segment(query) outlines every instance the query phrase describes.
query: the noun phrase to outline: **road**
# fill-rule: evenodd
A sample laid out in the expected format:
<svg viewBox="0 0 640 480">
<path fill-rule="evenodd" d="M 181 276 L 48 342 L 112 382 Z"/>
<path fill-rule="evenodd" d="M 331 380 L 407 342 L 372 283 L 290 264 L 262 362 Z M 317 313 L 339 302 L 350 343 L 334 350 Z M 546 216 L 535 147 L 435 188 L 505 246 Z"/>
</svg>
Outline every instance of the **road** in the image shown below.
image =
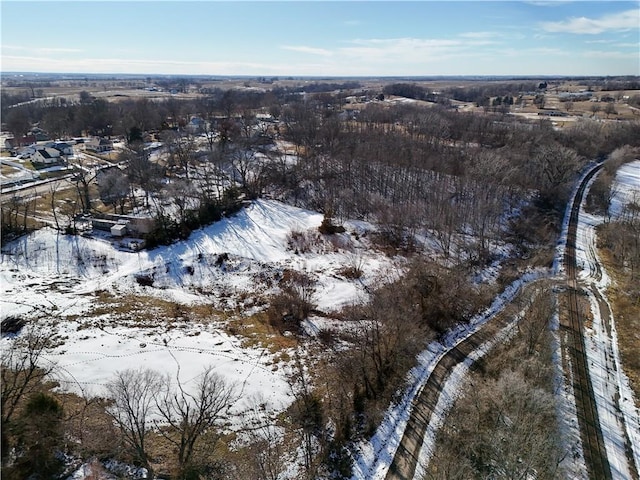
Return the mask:
<svg viewBox="0 0 640 480">
<path fill-rule="evenodd" d="M 24 199 L 48 193 L 53 189 L 61 189 L 72 186 L 71 181 L 75 173 L 71 171 L 63 176 L 39 180 L 12 187 L 2 188 L 1 199 L 3 203 L 13 198 Z M 72 164 L 75 168 L 79 168 L 87 173 L 92 177 L 101 169 L 112 167 L 114 164 L 106 161 L 101 158 L 86 152 L 81 152 L 73 159 L 77 161 Z M 85 160 L 88 164 L 92 162 L 98 165 L 85 166 L 81 160 Z"/>
<path fill-rule="evenodd" d="M 1 199 L 2 203 L 13 198 L 21 199 L 30 198 L 48 193 L 53 189 L 62 189 L 70 186 L 70 180 L 74 174 L 70 173 L 61 177 L 46 179 L 15 187 L 2 190 Z"/>
</svg>

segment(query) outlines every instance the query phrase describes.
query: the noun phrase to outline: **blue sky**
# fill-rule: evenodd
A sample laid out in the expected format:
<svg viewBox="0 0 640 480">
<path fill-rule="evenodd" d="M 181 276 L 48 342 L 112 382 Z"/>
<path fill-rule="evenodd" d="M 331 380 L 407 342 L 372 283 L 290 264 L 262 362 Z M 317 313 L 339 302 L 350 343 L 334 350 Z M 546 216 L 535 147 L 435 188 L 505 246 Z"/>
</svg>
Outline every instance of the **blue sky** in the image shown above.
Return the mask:
<svg viewBox="0 0 640 480">
<path fill-rule="evenodd" d="M 381 1 L 291 1 L 281 2 L 157 1 L 101 2 L 88 0 L 67 2 L 49 1 L 39 2 L 2 0 L 0 4 L 2 53 L 0 69 L 6 71 L 48 72 L 300 76 L 550 75 L 640 75 L 640 2 L 592 1 L 446 1 L 385 2 Z"/>
</svg>

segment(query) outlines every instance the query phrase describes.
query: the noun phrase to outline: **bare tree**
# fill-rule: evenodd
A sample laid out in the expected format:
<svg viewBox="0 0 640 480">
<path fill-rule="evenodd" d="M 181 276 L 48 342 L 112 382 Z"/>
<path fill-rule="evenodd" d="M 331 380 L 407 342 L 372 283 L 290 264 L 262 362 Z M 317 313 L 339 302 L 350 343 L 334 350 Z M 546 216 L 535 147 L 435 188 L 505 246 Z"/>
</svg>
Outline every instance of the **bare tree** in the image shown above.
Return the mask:
<svg viewBox="0 0 640 480">
<path fill-rule="evenodd" d="M 565 109 L 568 113 L 573 110 L 574 105 L 572 101 L 566 101 L 564 104 Z"/>
<path fill-rule="evenodd" d="M 169 148 L 169 162 L 170 166 L 176 166 L 181 169 L 187 179 L 189 178 L 189 168 L 194 162 L 197 146 L 195 142 L 195 139 L 191 134 L 181 133 L 169 130 L 163 135 L 164 144 Z"/>
<path fill-rule="evenodd" d="M 6 123 L 7 128 L 14 136 L 17 142 L 23 137 L 31 126 L 27 110 L 24 108 L 17 107 L 11 109 L 3 120 L 3 123 Z"/>
<path fill-rule="evenodd" d="M 83 213 L 91 210 L 91 202 L 90 187 L 93 181 L 96 179 L 97 173 L 81 161 L 76 164 L 73 178 L 78 194 L 78 198 L 80 201 Z"/>
<path fill-rule="evenodd" d="M 237 398 L 235 386 L 226 382 L 222 377 L 215 373 L 211 365 L 204 369 L 197 382 L 193 392 L 186 391 L 178 378 L 174 385 L 167 376 L 163 386 L 163 391 L 156 401 L 157 409 L 163 421 L 167 424 L 168 428 L 160 429 L 160 433 L 177 449 L 178 478 L 186 478 L 190 469 L 194 468 L 193 462 L 198 443 L 205 434 L 212 429 Z"/>
<path fill-rule="evenodd" d="M 55 225 L 57 230 L 60 230 L 60 227 L 57 213 L 56 200 L 56 195 L 59 183 L 55 182 L 49 183 L 50 203 L 51 210 L 54 218 Z"/>
<path fill-rule="evenodd" d="M 256 402 L 252 406 L 249 414 L 245 417 L 247 421 L 246 429 L 251 439 L 247 450 L 249 475 L 258 480 L 277 480 L 285 469 L 286 463 L 283 457 L 284 453 L 283 439 L 277 428 L 273 425 L 266 423 L 263 410 L 264 402 Z"/>
<path fill-rule="evenodd" d="M 497 380 L 489 379 L 472 385 L 467 396 L 459 400 L 455 417 L 450 416 L 448 421 L 441 431 L 442 446 L 429 464 L 424 479 L 465 478 L 523 479 L 528 478 L 553 479 L 561 478 L 559 465 L 565 454 L 559 443 L 555 426 L 555 408 L 553 395 L 545 390 L 527 384 L 526 380 L 519 372 L 505 372 Z M 450 472 L 451 476 L 442 477 L 442 470 Z M 452 463 L 451 456 L 458 459 L 458 463 Z"/>
<path fill-rule="evenodd" d="M 608 119 L 610 115 L 616 115 L 617 113 L 617 111 L 613 102 L 608 102 L 605 106 L 604 111 L 607 117 Z"/>
<path fill-rule="evenodd" d="M 321 398 L 312 389 L 311 380 L 299 356 L 296 355 L 296 370 L 290 381 L 290 387 L 295 399 L 291 409 L 291 419 L 300 430 L 302 435 L 302 449 L 304 457 L 305 471 L 308 479 L 315 478 L 317 466 L 315 459 L 320 450 L 325 446 L 325 434 L 324 429 L 325 415 Z"/>
<path fill-rule="evenodd" d="M 2 202 L 1 209 L 1 217 L 2 235 L 17 235 L 26 232 L 26 221 L 29 208 L 29 201 L 24 200 L 15 194 L 13 196 Z M 23 212 L 22 219 L 22 223 L 20 223 L 20 217 L 21 209 Z"/>
<path fill-rule="evenodd" d="M 124 156 L 128 163 L 127 175 L 132 185 L 137 185 L 145 191 L 145 206 L 149 209 L 149 203 L 150 193 L 157 191 L 160 185 L 160 181 L 164 173 L 163 169 L 155 163 L 151 162 L 148 151 L 143 148 L 139 144 L 135 149 L 127 152 Z M 135 206 L 135 197 L 132 192 L 132 199 Z"/>
<path fill-rule="evenodd" d="M 110 169 L 97 175 L 98 189 L 100 197 L 104 204 L 112 206 L 115 212 L 118 205 L 120 208 L 120 213 L 124 215 L 124 207 L 130 188 L 129 181 L 126 175 L 118 169 Z"/>
<path fill-rule="evenodd" d="M 149 472 L 148 477 L 153 479 L 153 470 L 147 445 L 147 441 L 152 425 L 152 417 L 155 413 L 156 401 L 161 391 L 162 381 L 161 375 L 153 370 L 141 368 L 137 370 L 130 369 L 115 373 L 115 378 L 107 386 L 108 396 L 113 399 L 113 405 L 107 410 L 120 430 L 126 443 L 131 447 L 136 457 Z"/>
<path fill-rule="evenodd" d="M 518 327 L 526 346 L 528 355 L 533 355 L 543 334 L 547 329 L 555 310 L 555 305 L 553 293 L 549 287 L 541 287 L 536 292 L 534 296 L 528 300 L 528 308 L 524 318 L 519 322 Z"/>
<path fill-rule="evenodd" d="M 26 328 L 24 332 L 14 339 L 1 353 L 1 415 L 3 427 L 11 421 L 19 405 L 24 398 L 38 389 L 47 376 L 53 371 L 55 366 L 41 361 L 42 356 L 50 341 L 50 333 L 34 325 Z M 3 331 L 6 328 L 3 321 Z"/>
</svg>

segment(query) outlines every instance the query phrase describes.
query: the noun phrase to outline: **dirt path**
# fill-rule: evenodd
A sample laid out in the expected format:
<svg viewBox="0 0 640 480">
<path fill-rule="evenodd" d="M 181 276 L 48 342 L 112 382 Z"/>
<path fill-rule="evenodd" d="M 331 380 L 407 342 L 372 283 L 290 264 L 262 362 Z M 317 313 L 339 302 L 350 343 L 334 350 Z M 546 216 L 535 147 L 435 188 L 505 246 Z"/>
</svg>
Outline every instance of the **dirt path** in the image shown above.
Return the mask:
<svg viewBox="0 0 640 480">
<path fill-rule="evenodd" d="M 439 360 L 422 389 L 412 402 L 411 414 L 399 446 L 386 476 L 387 480 L 406 480 L 413 479 L 418 463 L 425 435 L 428 428 L 444 387 L 455 367 L 460 364 L 469 360 L 470 355 L 490 342 L 512 322 L 516 321 L 515 310 L 511 306 L 516 305 L 519 300 L 532 294 L 533 289 L 537 288 L 540 282 L 548 282 L 544 279 L 526 284 L 508 304 L 483 325 L 480 329 L 463 340 L 450 350 Z"/>
</svg>

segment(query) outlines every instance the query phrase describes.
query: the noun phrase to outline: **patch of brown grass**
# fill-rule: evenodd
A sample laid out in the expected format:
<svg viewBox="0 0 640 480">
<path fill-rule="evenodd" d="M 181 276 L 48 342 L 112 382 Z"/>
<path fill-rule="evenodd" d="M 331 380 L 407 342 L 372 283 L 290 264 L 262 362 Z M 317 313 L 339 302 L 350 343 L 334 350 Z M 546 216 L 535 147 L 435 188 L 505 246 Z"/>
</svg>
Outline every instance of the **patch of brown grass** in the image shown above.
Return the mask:
<svg viewBox="0 0 640 480">
<path fill-rule="evenodd" d="M 110 315 L 115 321 L 122 319 L 143 324 L 152 323 L 157 326 L 159 320 L 163 320 L 169 323 L 174 322 L 185 322 L 206 323 L 219 320 L 223 314 L 207 304 L 191 305 L 183 305 L 155 297 L 129 294 L 121 296 L 116 296 L 104 290 L 94 293 L 96 300 L 91 315 L 95 316 Z"/>
<path fill-rule="evenodd" d="M 246 348 L 255 347 L 267 348 L 273 354 L 280 352 L 279 360 L 287 361 L 284 351 L 296 347 L 298 343 L 295 336 L 283 336 L 274 328 L 270 324 L 266 314 L 261 312 L 251 316 L 229 320 L 226 324 L 226 328 L 227 332 L 242 339 L 242 346 Z"/>
<path fill-rule="evenodd" d="M 637 295 L 637 279 L 632 279 L 629 272 L 618 267 L 609 251 L 599 248 L 598 252 L 613 283 L 606 292 L 613 311 L 618 337 L 618 343 L 621 355 L 623 369 L 629 380 L 636 399 L 640 398 L 640 357 L 638 353 L 640 349 L 640 300 Z"/>
</svg>

